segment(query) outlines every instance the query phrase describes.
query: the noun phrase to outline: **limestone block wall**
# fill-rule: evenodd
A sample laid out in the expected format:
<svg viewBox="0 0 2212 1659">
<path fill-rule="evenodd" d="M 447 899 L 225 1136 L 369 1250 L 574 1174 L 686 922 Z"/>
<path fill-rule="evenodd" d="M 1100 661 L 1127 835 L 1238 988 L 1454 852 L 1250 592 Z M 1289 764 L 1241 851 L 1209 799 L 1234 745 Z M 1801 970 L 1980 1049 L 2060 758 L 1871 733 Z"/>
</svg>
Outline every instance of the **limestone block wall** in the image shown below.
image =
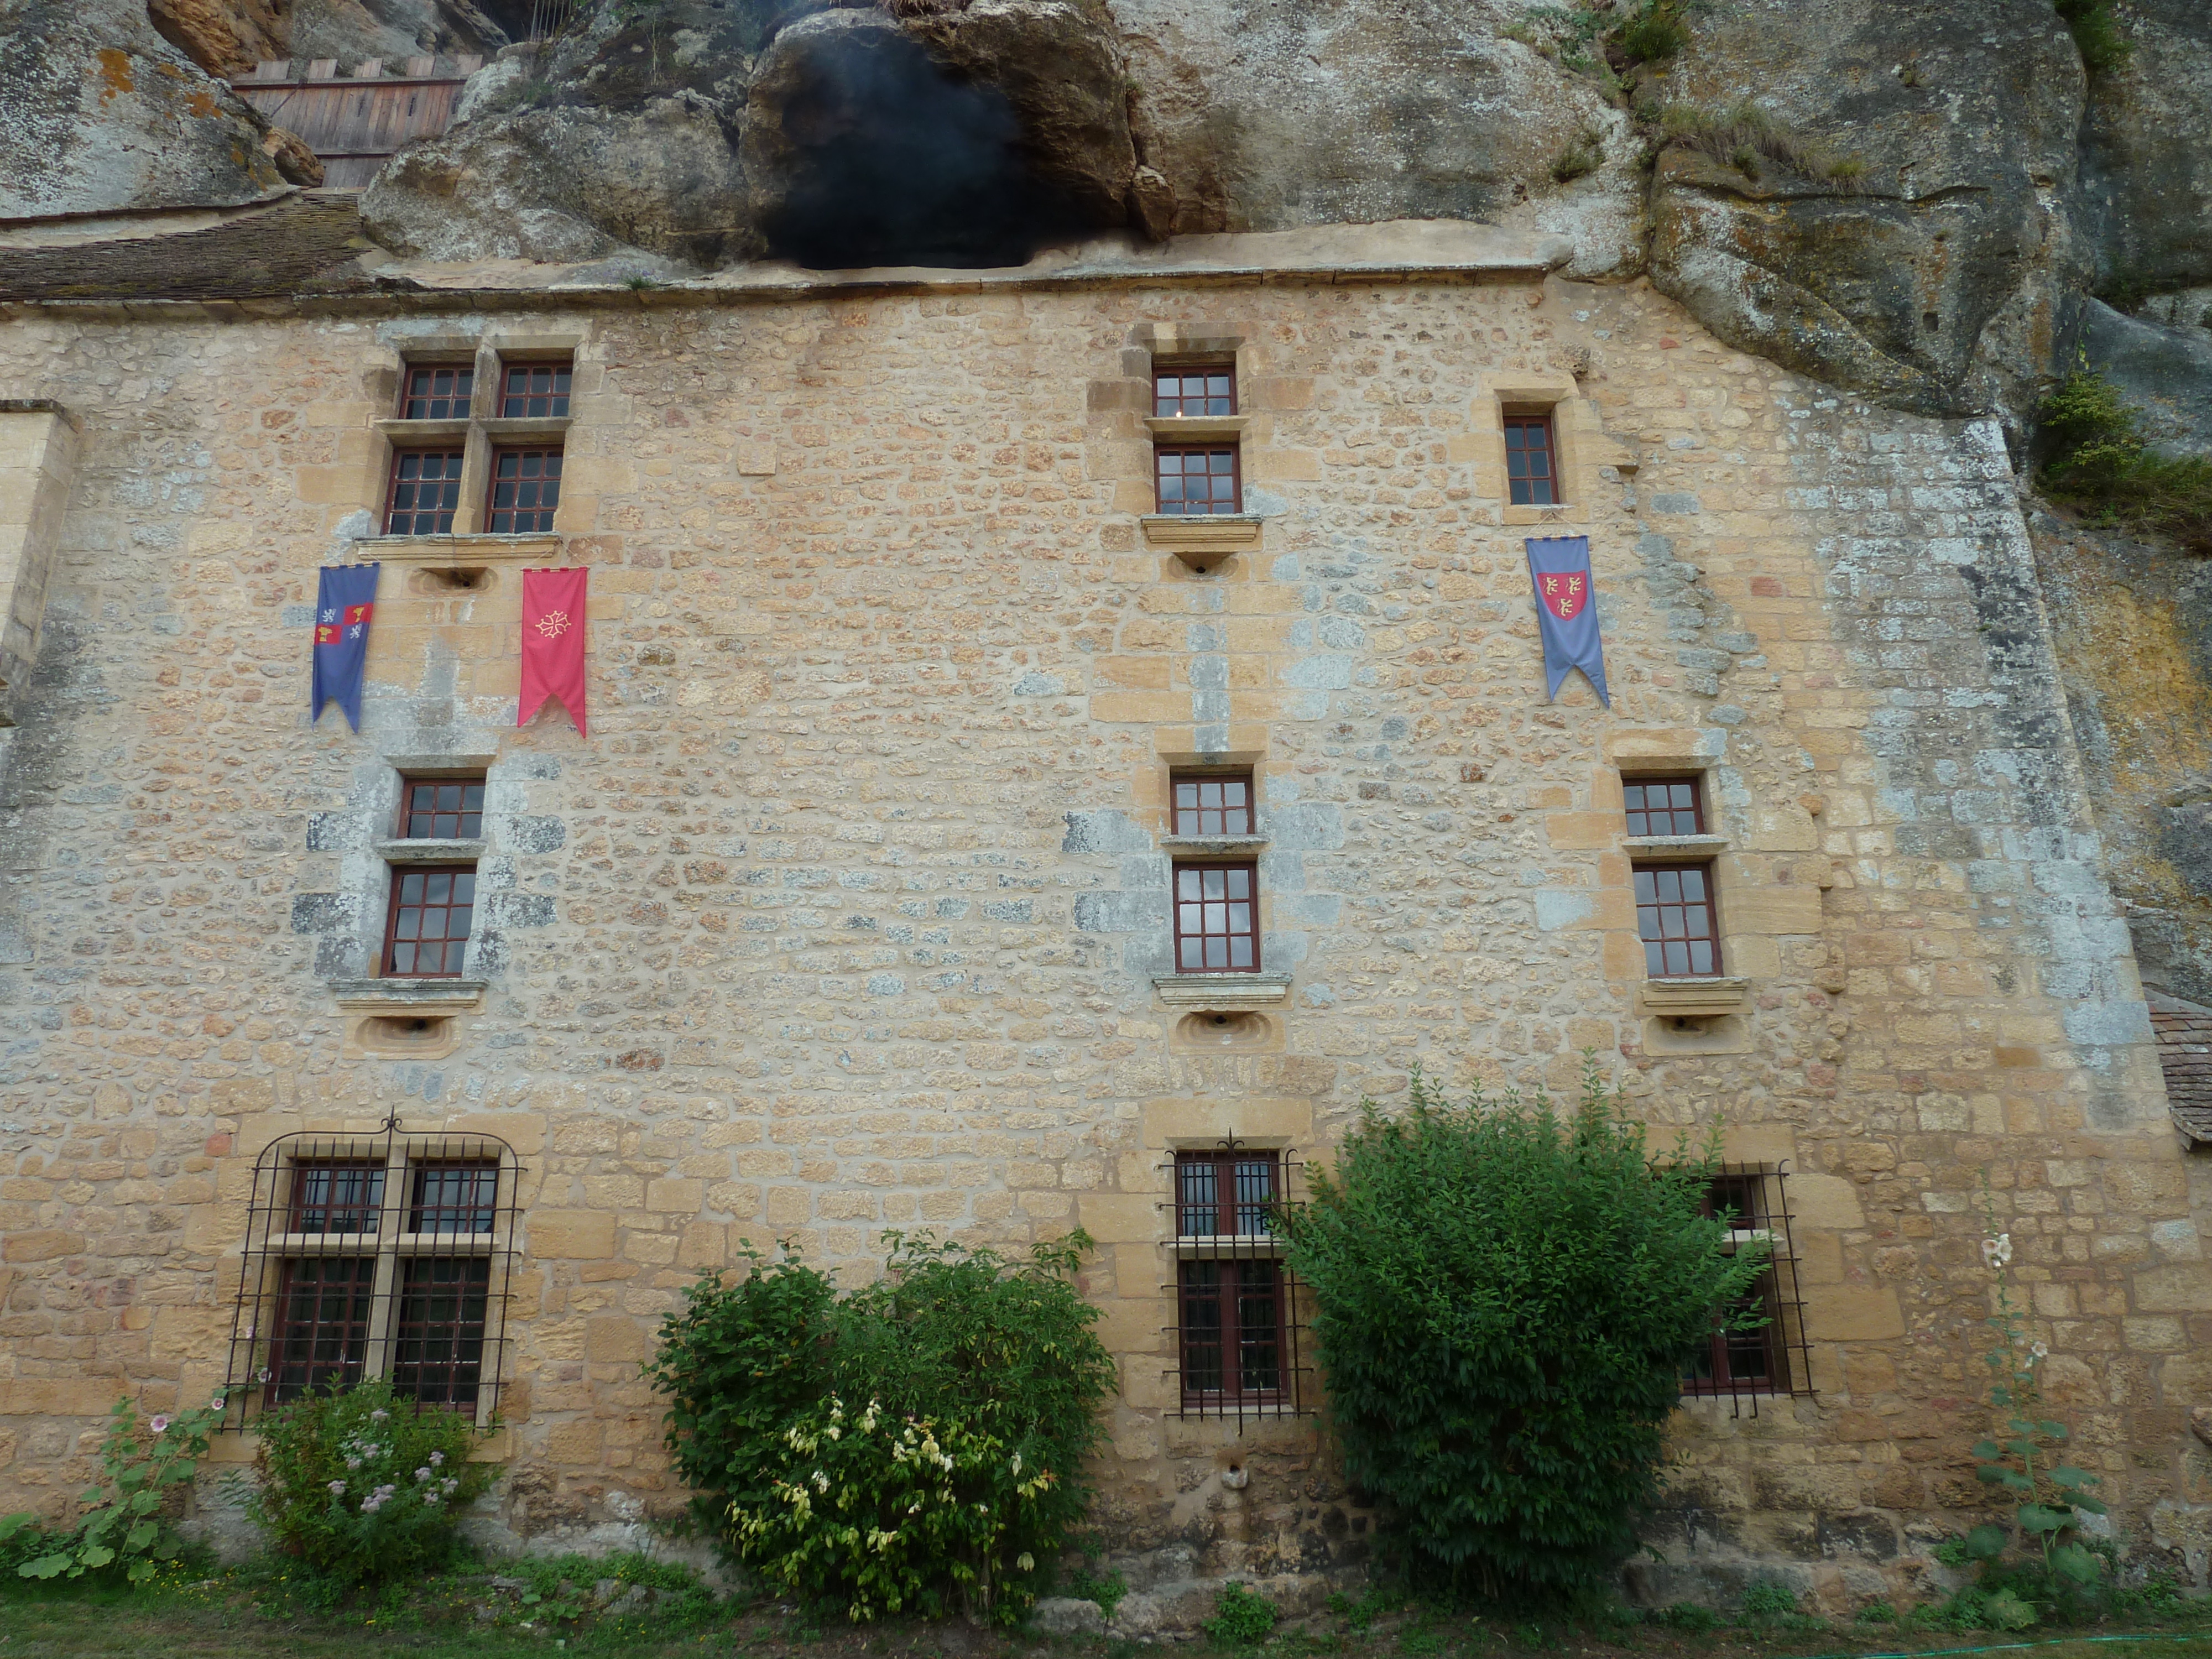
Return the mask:
<svg viewBox="0 0 2212 1659">
<path fill-rule="evenodd" d="M 1323 1158 L 1367 1095 L 1389 1105 L 1413 1062 L 1441 1079 L 1572 1088 L 1587 1049 L 1657 1125 L 1721 1128 L 1732 1157 L 1787 1164 L 1812 1365 L 1804 1397 L 1686 1407 L 1656 1592 L 1778 1563 L 1830 1598 L 1910 1584 L 1929 1541 L 1973 1517 L 1985 1278 L 1974 1198 L 1985 1170 L 2070 1412 L 2132 1545 L 2196 1525 L 2205 1474 L 2185 1433 L 2212 1294 L 2195 1223 L 2203 1186 L 2171 1133 L 2126 933 L 2113 913 L 2002 446 L 1994 428 L 1879 412 L 1718 344 L 1649 289 L 1564 283 L 1530 267 L 1471 276 L 935 286 L 629 307 L 527 299 L 417 314 L 382 301 L 251 319 L 23 308 L 0 334 L 0 387 L 82 410 L 85 446 L 58 544 L 46 638 L 0 799 L 6 903 L 28 959 L 1 967 L 16 1036 L 4 1060 L 0 1486 L 48 1510 L 71 1491 L 111 1388 L 163 1403 L 220 1381 L 252 1158 L 281 1133 L 380 1122 L 501 1133 L 526 1168 L 496 1523 L 518 1545 L 619 1536 L 678 1504 L 638 1360 L 683 1285 L 750 1238 L 867 1275 L 886 1226 L 1018 1243 L 1083 1225 L 1102 1245 L 1085 1278 L 1122 1371 L 1097 1510 L 1114 1547 L 1164 1574 L 1326 1574 L 1358 1562 L 1368 1521 L 1311 1418 L 1230 1425 L 1177 1413 L 1164 1164 L 1226 1134 Z M 410 340 L 573 338 L 578 369 L 562 551 L 592 568 L 590 739 L 553 711 L 514 731 L 520 572 L 544 550 L 386 558 L 362 734 L 304 717 L 314 567 L 351 552 L 376 506 L 391 378 Z M 333 989 L 383 902 L 370 837 L 402 765 L 478 760 L 491 779 L 485 996 L 436 1060 L 349 1059 Z M 1237 757 L 1260 783 L 1265 965 L 1292 978 L 1237 1047 L 1196 1040 L 1151 983 L 1165 965 L 1167 766 Z M 1714 802 L 1727 966 L 1749 983 L 1739 1012 L 1680 1031 L 1646 1003 L 1620 805 L 1622 768 L 1699 770 Z M 1204 574 L 1146 542 L 1142 375 L 1167 343 L 1234 355 L 1252 414 L 1244 456 L 1260 540 Z M 1572 444 L 1565 530 L 1591 537 L 1614 706 L 1575 680 L 1547 705 L 1525 564 L 1497 459 L 1498 398 L 1555 397 Z M 488 572 L 464 592 L 430 574 L 443 562 Z"/>
</svg>

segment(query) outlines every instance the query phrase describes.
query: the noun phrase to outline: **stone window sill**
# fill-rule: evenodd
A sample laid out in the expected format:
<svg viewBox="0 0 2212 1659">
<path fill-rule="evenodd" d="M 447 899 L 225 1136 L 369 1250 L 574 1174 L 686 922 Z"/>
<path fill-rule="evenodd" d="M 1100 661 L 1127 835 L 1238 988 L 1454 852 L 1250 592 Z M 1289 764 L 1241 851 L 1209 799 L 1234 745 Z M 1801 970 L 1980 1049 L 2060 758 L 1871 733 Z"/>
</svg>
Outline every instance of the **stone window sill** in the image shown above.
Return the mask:
<svg viewBox="0 0 2212 1659">
<path fill-rule="evenodd" d="M 486 855 L 487 843 L 482 839 L 397 838 L 374 842 L 372 851 L 389 863 L 455 863 L 478 860 Z"/>
<path fill-rule="evenodd" d="M 1292 981 L 1290 974 L 1252 974 L 1206 973 L 1153 975 L 1152 983 L 1162 1001 L 1171 1006 L 1222 1012 L 1279 1005 L 1287 1001 Z"/>
<path fill-rule="evenodd" d="M 1730 845 L 1729 838 L 1723 836 L 1705 835 L 1681 836 L 1624 836 L 1621 845 L 1632 856 L 1658 857 L 1674 855 L 1686 857 L 1708 857 L 1728 851 Z"/>
<path fill-rule="evenodd" d="M 1245 416 L 1146 416 L 1145 422 L 1156 442 L 1169 443 L 1234 442 L 1242 440 L 1251 417 Z"/>
<path fill-rule="evenodd" d="M 1643 1012 L 1660 1017 L 1703 1018 L 1742 1012 L 1748 1006 L 1748 981 L 1737 976 L 1647 979 L 1638 993 Z"/>
<path fill-rule="evenodd" d="M 531 558 L 559 556 L 564 538 L 557 533 L 526 535 L 459 534 L 440 536 L 356 538 L 351 545 L 356 561 L 416 560 L 445 560 L 464 555 L 469 557 Z"/>
<path fill-rule="evenodd" d="M 374 422 L 374 430 L 398 447 L 465 439 L 471 423 L 467 418 L 452 419 L 415 419 L 387 418 Z"/>
<path fill-rule="evenodd" d="M 1579 506 L 1569 503 L 1550 506 L 1538 506 L 1508 504 L 1502 508 L 1502 523 L 1509 527 L 1581 522 L 1584 516 Z"/>
<path fill-rule="evenodd" d="M 1258 514 L 1178 515 L 1153 514 L 1141 516 L 1140 521 L 1148 546 L 1171 551 L 1192 568 L 1204 570 L 1245 548 L 1255 546 L 1261 540 L 1262 520 Z"/>
<path fill-rule="evenodd" d="M 473 1011 L 480 1006 L 489 981 L 478 979 L 388 976 L 333 981 L 331 988 L 340 1008 L 349 1011 L 387 1012 L 397 1011 L 445 1012 Z"/>
<path fill-rule="evenodd" d="M 488 437 L 495 442 L 562 438 L 572 426 L 572 416 L 548 416 L 544 417 L 495 417 L 480 422 Z"/>
<path fill-rule="evenodd" d="M 1174 854 L 1188 855 L 1232 855 L 1254 854 L 1266 849 L 1271 842 L 1267 836 L 1170 836 L 1161 837 L 1159 844 L 1163 850 Z"/>
</svg>

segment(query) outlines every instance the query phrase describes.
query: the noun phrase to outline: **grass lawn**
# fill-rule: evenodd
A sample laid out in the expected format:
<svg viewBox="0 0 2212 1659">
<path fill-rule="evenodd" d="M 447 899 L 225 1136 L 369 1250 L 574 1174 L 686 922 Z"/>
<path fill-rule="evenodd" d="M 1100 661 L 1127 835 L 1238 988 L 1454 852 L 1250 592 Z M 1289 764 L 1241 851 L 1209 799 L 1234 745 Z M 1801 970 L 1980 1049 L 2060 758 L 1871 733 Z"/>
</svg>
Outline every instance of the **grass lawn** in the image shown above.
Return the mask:
<svg viewBox="0 0 2212 1659">
<path fill-rule="evenodd" d="M 523 1605 L 509 1595 L 483 1618 L 484 1594 L 467 1580 L 435 1580 L 389 1597 L 376 1608 L 333 1612 L 300 1607 L 282 1579 L 236 1574 L 143 1590 L 0 1585 L 0 1659 L 373 1659 L 384 1654 L 427 1659 L 544 1659 L 554 1653 L 671 1659 L 1133 1659 L 1150 1644 L 981 1631 L 957 1622 L 844 1626 L 822 1623 L 771 1604 L 712 1603 L 697 1595 L 675 1599 L 642 1617 L 562 1616 L 557 1601 Z M 1956 1633 L 1908 1626 L 1820 1626 L 1806 1620 L 1690 1632 L 1653 1623 L 1597 1626 L 1524 1621 L 1413 1607 L 1322 1615 L 1287 1626 L 1241 1659 L 1534 1659 L 1543 1656 L 1586 1656 L 1595 1659 L 1806 1659 L 1830 1656 L 2011 1654 L 2024 1659 L 2212 1659 L 2212 1622 L 2190 1609 L 2188 1627 Z M 1194 1656 L 1209 1650 L 1203 1639 L 1188 1644 Z"/>
</svg>

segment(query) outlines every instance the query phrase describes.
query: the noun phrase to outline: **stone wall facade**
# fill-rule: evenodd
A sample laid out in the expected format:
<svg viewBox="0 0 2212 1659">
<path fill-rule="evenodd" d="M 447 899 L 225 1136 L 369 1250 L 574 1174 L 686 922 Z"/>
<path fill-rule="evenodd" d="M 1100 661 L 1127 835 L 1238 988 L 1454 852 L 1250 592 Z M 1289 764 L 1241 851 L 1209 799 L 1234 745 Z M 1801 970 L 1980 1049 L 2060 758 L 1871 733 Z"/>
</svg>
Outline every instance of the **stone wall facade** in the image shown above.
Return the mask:
<svg viewBox="0 0 2212 1659">
<path fill-rule="evenodd" d="M 1122 1370 L 1097 1514 L 1157 1602 L 1224 1571 L 1312 1583 L 1358 1564 L 1368 1522 L 1310 1417 L 1231 1423 L 1178 1414 L 1165 1164 L 1224 1137 L 1323 1158 L 1365 1098 L 1400 1099 L 1407 1074 L 1571 1090 L 1588 1050 L 1654 1124 L 1722 1130 L 1731 1158 L 1786 1167 L 1810 1371 L 1795 1398 L 1686 1404 L 1653 1595 L 1778 1568 L 1828 1601 L 1911 1589 L 1932 1544 L 1978 1513 L 1984 1174 L 2068 1411 L 2130 1547 L 2175 1550 L 2201 1583 L 2212 1468 L 2188 1434 L 2212 1303 L 2195 1218 L 2209 1191 L 2172 1133 L 2127 933 L 2109 894 L 2013 479 L 1996 426 L 1882 412 L 1719 344 L 1650 288 L 1567 283 L 1528 251 L 1481 267 L 823 285 L 790 293 L 374 299 L 222 316 L 193 306 L 16 307 L 0 337 L 0 392 L 62 404 L 83 431 L 0 800 L 7 988 L 0 1475 L 9 1504 L 64 1507 L 111 1395 L 197 1400 L 223 1380 L 254 1157 L 301 1130 L 495 1133 L 520 1159 L 523 1212 L 490 1528 L 518 1547 L 617 1540 L 678 1505 L 640 1359 L 685 1282 L 780 1237 L 851 1277 L 872 1272 L 886 1227 L 1018 1245 L 1082 1225 L 1102 1246 L 1084 1279 Z M 571 349 L 576 385 L 556 539 L 366 545 L 388 459 L 380 431 L 406 352 Z M 380 1057 L 341 1004 L 384 910 L 376 834 L 405 767 L 488 769 L 477 997 L 434 1057 Z M 1285 1000 L 1243 1007 L 1228 1040 L 1167 999 L 1167 768 L 1232 759 L 1257 775 L 1265 966 L 1291 976 Z M 1644 987 L 1621 812 L 1622 769 L 1701 774 L 1714 810 L 1726 967 L 1748 986 L 1736 1010 L 1685 1024 Z M 1149 542 L 1148 363 L 1191 351 L 1234 356 L 1254 540 L 1204 573 Z M 590 566 L 590 738 L 551 709 L 515 731 L 520 564 Z M 1575 678 L 1548 704 L 1521 538 L 1550 524 L 1591 537 L 1613 706 Z M 383 557 L 362 732 L 304 714 L 316 566 Z M 1549 515 L 1505 504 L 1500 408 L 1534 399 L 1556 410 L 1571 505 Z"/>
</svg>

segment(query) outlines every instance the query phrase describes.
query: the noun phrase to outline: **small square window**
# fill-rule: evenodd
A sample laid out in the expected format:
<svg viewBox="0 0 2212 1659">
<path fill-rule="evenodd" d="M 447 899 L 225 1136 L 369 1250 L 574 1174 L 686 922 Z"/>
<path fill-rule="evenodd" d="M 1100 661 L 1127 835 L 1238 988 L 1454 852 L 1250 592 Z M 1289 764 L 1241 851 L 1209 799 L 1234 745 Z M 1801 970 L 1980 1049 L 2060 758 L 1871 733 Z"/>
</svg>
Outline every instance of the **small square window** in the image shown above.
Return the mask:
<svg viewBox="0 0 2212 1659">
<path fill-rule="evenodd" d="M 1174 836 L 1186 837 L 1214 836 L 1248 836 L 1254 834 L 1252 774 L 1249 772 L 1233 775 L 1171 774 Z"/>
<path fill-rule="evenodd" d="M 453 532 L 464 457 L 460 448 L 394 452 L 383 534 L 392 536 L 449 535 Z"/>
<path fill-rule="evenodd" d="M 1154 374 L 1154 416 L 1163 417 L 1234 416 L 1237 412 L 1234 368 L 1229 364 L 1157 367 Z"/>
<path fill-rule="evenodd" d="M 472 919 L 476 866 L 397 866 L 393 871 L 392 904 L 384 970 L 389 976 L 452 977 L 460 975 Z"/>
<path fill-rule="evenodd" d="M 488 529 L 492 534 L 527 534 L 551 532 L 559 495 L 562 453 L 559 448 L 502 449 L 495 452 L 488 514 Z"/>
<path fill-rule="evenodd" d="M 376 1233 L 380 1227 L 386 1170 L 382 1162 L 302 1163 L 295 1166 L 287 1232 L 308 1235 Z"/>
<path fill-rule="evenodd" d="M 568 416 L 572 370 L 566 362 L 505 365 L 500 411 L 501 418 L 543 418 Z"/>
<path fill-rule="evenodd" d="M 1553 423 L 1549 412 L 1508 413 L 1504 419 L 1510 503 L 1518 505 L 1553 506 L 1559 504 Z"/>
<path fill-rule="evenodd" d="M 1654 978 L 1710 977 L 1722 973 L 1719 942 L 1712 897 L 1711 865 L 1636 865 L 1633 870 L 1639 936 L 1645 950 L 1648 976 Z"/>
<path fill-rule="evenodd" d="M 413 420 L 461 420 L 469 417 L 473 390 L 473 366 L 441 364 L 409 365 L 405 370 L 400 418 Z"/>
<path fill-rule="evenodd" d="M 1628 835 L 1634 836 L 1701 836 L 1706 833 L 1700 781 L 1694 777 L 1624 779 L 1624 798 Z"/>
<path fill-rule="evenodd" d="M 1255 862 L 1220 865 L 1177 865 L 1174 870 L 1174 924 L 1176 972 L 1255 973 L 1261 968 Z"/>
<path fill-rule="evenodd" d="M 498 1165 L 489 1163 L 416 1164 L 412 1172 L 413 1188 L 409 1209 L 408 1229 L 411 1232 L 487 1234 L 492 1231 L 497 1188 Z"/>
<path fill-rule="evenodd" d="M 1176 1154 L 1177 1231 L 1180 1237 L 1270 1236 L 1274 1232 L 1271 1218 L 1279 1198 L 1278 1153 L 1272 1151 L 1211 1151 Z"/>
<path fill-rule="evenodd" d="M 399 825 L 401 838 L 474 840 L 481 837 L 485 781 L 482 776 L 465 778 L 404 778 Z"/>
<path fill-rule="evenodd" d="M 1231 514 L 1242 512 L 1238 455 L 1236 447 L 1188 447 L 1163 446 L 1156 448 L 1158 510 L 1163 515 L 1200 515 Z"/>
</svg>

